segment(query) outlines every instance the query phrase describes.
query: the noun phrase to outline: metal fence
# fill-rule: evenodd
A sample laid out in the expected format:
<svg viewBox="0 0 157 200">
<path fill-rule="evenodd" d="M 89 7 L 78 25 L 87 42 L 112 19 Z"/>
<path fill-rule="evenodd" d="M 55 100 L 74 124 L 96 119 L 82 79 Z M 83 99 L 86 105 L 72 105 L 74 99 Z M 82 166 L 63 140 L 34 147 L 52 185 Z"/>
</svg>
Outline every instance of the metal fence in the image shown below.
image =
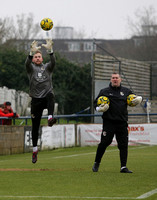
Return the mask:
<svg viewBox="0 0 157 200">
<path fill-rule="evenodd" d="M 57 119 L 57 123 L 60 124 L 60 120 L 62 119 L 66 119 L 66 120 L 68 124 L 70 120 L 74 120 L 77 123 L 79 123 L 80 119 L 80 117 L 83 122 L 82 118 L 87 118 L 87 117 L 91 119 L 91 118 L 96 117 L 100 117 L 103 115 L 101 114 L 73 114 L 71 115 L 55 115 L 53 116 Z M 28 125 L 28 120 L 31 119 L 31 116 L 22 116 L 18 118 L 16 118 L 0 117 L 0 122 L 3 119 L 12 119 L 13 121 L 13 125 L 16 125 L 16 120 L 20 120 L 19 119 L 24 123 L 19 124 L 21 125 L 23 124 Z M 138 117 L 143 116 L 145 117 L 157 116 L 157 113 L 149 113 L 149 116 L 148 115 L 147 113 L 132 113 L 128 114 L 128 117 L 134 117 L 132 116 Z M 46 119 L 49 117 L 47 116 L 42 116 L 42 119 Z"/>
</svg>

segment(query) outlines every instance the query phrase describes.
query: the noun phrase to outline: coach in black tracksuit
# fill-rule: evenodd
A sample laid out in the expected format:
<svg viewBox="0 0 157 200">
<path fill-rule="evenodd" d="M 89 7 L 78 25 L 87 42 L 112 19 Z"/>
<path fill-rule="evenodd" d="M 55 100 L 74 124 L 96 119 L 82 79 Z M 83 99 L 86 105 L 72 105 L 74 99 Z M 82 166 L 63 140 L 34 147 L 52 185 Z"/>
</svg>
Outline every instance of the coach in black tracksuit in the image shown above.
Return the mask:
<svg viewBox="0 0 157 200">
<path fill-rule="evenodd" d="M 99 112 L 103 112 L 102 119 L 103 117 L 103 128 L 101 136 L 101 140 L 98 146 L 95 159 L 95 162 L 92 168 L 93 172 L 97 172 L 103 155 L 106 149 L 112 142 L 114 135 L 115 134 L 118 145 L 118 148 L 120 152 L 121 169 L 120 172 L 127 173 L 132 173 L 126 166 L 127 161 L 128 147 L 128 125 L 127 120 L 128 122 L 127 100 L 127 96 L 134 93 L 131 90 L 125 87 L 121 86 L 121 78 L 119 74 L 115 73 L 113 73 L 111 77 L 111 82 L 108 88 L 101 89 L 97 97 L 94 102 L 94 106 L 97 111 Z M 103 104 L 98 107 L 97 103 L 97 99 L 101 96 L 105 96 L 109 98 L 110 102 L 110 104 Z M 136 105 L 142 102 L 142 97 L 138 96 L 132 101 L 132 102 Z"/>
</svg>

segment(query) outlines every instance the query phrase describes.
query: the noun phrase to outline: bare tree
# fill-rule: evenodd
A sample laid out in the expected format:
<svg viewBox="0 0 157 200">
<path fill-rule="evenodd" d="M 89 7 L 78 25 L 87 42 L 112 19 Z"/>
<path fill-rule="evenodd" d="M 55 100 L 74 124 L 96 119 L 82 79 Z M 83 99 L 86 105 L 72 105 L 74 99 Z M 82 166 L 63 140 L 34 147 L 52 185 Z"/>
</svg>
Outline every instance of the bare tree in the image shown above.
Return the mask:
<svg viewBox="0 0 157 200">
<path fill-rule="evenodd" d="M 155 7 L 149 6 L 151 7 L 141 9 L 137 9 L 134 14 L 135 15 L 134 18 L 135 20 L 131 19 L 133 18 L 128 17 L 128 26 L 131 36 L 153 36 L 157 35 L 157 19 L 156 12 L 154 8 Z"/>
<path fill-rule="evenodd" d="M 8 40 L 16 40 L 20 39 L 22 40 L 29 39 L 33 39 L 41 37 L 40 34 L 41 32 L 40 23 L 35 23 L 34 21 L 34 17 L 32 13 L 27 14 L 29 15 L 24 14 L 18 15 L 17 14 L 16 19 L 10 18 L 12 17 L 8 18 L 0 19 L 0 45 Z"/>
<path fill-rule="evenodd" d="M 30 39 L 34 38 L 33 39 L 38 37 L 40 33 L 41 30 L 40 25 L 39 23 L 35 23 L 34 21 L 34 17 L 32 13 L 30 13 L 27 15 L 25 14 L 17 15 L 17 19 L 15 29 L 15 36 L 13 36 L 17 39 Z"/>
<path fill-rule="evenodd" d="M 13 22 L 14 21 L 10 18 L 6 18 L 4 19 L 0 19 L 0 44 L 4 43 L 6 40 L 12 38 L 13 33 L 14 31 L 14 27 L 12 26 Z"/>
<path fill-rule="evenodd" d="M 156 48 L 157 44 L 157 18 L 155 9 L 151 6 L 150 7 L 136 10 L 134 20 L 135 18 L 134 22 L 132 19 L 128 18 L 128 26 L 131 33 L 132 39 L 133 39 L 135 48 L 134 53 L 134 58 L 138 60 L 143 60 L 150 61 L 157 60 L 157 52 Z"/>
</svg>

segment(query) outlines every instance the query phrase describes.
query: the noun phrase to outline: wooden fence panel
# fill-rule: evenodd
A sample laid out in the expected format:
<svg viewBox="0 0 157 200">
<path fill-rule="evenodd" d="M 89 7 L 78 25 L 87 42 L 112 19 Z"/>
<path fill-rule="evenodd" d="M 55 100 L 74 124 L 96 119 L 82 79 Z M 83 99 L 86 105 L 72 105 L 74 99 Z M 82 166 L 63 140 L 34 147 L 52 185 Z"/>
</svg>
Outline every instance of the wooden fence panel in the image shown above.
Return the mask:
<svg viewBox="0 0 157 200">
<path fill-rule="evenodd" d="M 143 96 L 143 98 L 149 98 L 151 93 L 150 90 L 151 81 L 150 79 L 151 71 L 151 67 L 149 63 L 132 60 L 121 58 L 118 57 L 118 59 L 121 63 L 121 67 L 122 75 L 121 73 L 122 79 L 122 85 L 129 88 L 130 86 L 134 93 L 138 94 Z M 95 54 L 94 57 L 94 79 L 95 81 L 100 80 L 109 81 L 110 83 L 110 77 L 113 72 L 119 72 L 119 63 L 115 62 L 114 58 L 110 56 L 104 56 L 99 54 Z"/>
<path fill-rule="evenodd" d="M 151 96 L 151 66 L 147 62 L 143 62 L 132 60 L 122 58 L 118 57 L 118 59 L 121 63 L 121 69 L 122 85 L 131 89 L 135 94 L 140 95 L 142 96 L 144 101 Z M 119 64 L 114 58 L 110 56 L 106 56 L 98 54 L 94 54 L 94 78 L 95 86 L 98 81 L 102 81 L 102 83 L 110 82 L 111 74 L 114 72 L 119 72 Z M 129 116 L 129 123 L 147 123 L 147 116 Z M 135 107 L 128 107 L 129 114 L 130 113 L 146 113 L 146 109 L 144 109 L 144 102 L 142 104 Z M 151 113 L 157 113 L 157 101 L 151 101 L 152 105 L 151 106 Z M 150 117 L 151 122 L 157 122 L 157 115 L 155 115 Z M 98 92 L 98 88 L 94 87 L 94 95 L 97 96 Z"/>
</svg>

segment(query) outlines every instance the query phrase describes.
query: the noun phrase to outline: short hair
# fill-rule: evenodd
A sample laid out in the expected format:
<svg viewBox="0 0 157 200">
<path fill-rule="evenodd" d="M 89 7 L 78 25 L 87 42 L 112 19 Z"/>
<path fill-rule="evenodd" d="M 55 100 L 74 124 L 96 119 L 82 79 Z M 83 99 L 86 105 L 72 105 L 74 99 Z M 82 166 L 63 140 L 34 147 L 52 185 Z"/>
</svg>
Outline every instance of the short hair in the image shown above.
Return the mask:
<svg viewBox="0 0 157 200">
<path fill-rule="evenodd" d="M 119 75 L 120 79 L 121 77 L 121 75 L 119 73 L 115 72 L 114 71 L 111 75 L 112 78 L 112 75 Z"/>
<path fill-rule="evenodd" d="M 40 53 L 42 56 L 42 52 L 40 50 L 36 50 L 38 51 L 35 51 L 34 55 L 38 53 Z"/>
<path fill-rule="evenodd" d="M 11 102 L 5 102 L 6 107 L 7 106 L 11 106 Z"/>
<path fill-rule="evenodd" d="M 111 74 L 118 74 L 120 73 L 114 72 Z"/>
</svg>

